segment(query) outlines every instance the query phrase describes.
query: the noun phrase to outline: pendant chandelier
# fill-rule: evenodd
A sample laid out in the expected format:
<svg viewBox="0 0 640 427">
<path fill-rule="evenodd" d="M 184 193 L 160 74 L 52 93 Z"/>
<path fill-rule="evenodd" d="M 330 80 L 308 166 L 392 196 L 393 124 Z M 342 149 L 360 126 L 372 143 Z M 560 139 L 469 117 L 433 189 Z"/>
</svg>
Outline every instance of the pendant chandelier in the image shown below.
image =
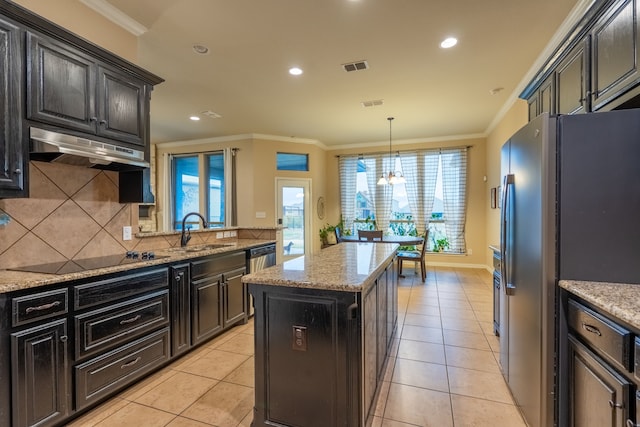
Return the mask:
<svg viewBox="0 0 640 427">
<path fill-rule="evenodd" d="M 406 182 L 405 178 L 400 171 L 394 171 L 395 162 L 392 156 L 392 131 L 391 124 L 395 117 L 388 117 L 387 119 L 389 122 L 389 163 L 390 169 L 388 173 L 383 173 L 377 183 L 377 185 L 387 185 L 402 184 Z"/>
</svg>

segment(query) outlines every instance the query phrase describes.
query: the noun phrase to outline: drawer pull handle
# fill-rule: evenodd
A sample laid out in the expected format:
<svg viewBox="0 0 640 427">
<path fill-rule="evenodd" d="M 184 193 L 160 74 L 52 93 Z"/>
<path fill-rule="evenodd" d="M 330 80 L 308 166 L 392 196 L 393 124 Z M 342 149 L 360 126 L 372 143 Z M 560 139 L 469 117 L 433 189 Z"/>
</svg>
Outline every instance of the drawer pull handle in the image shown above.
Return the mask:
<svg viewBox="0 0 640 427">
<path fill-rule="evenodd" d="M 141 357 L 137 357 L 137 358 L 129 362 L 125 363 L 122 366 L 121 364 L 121 369 L 124 369 L 130 367 L 134 365 L 139 361 L 140 361 Z"/>
<path fill-rule="evenodd" d="M 598 328 L 594 326 L 583 322 L 582 325 L 583 329 L 584 329 L 589 332 L 593 333 L 599 336 L 602 336 L 602 334 Z"/>
<path fill-rule="evenodd" d="M 51 302 L 51 303 L 33 307 L 27 307 L 25 311 L 27 315 L 28 314 L 35 311 L 40 311 L 47 310 L 54 307 L 58 306 L 62 303 L 59 301 L 53 301 L 55 302 Z"/>
<path fill-rule="evenodd" d="M 67 342 L 68 338 L 66 335 L 64 335 L 60 337 L 60 341 L 64 343 Z"/>
<path fill-rule="evenodd" d="M 141 315 L 137 315 L 135 317 L 128 319 L 122 320 L 121 319 L 120 324 L 123 325 L 135 322 L 141 318 Z"/>
<path fill-rule="evenodd" d="M 615 403 L 611 400 L 610 399 L 609 404 L 612 409 L 617 408 L 623 408 L 623 406 L 624 405 Z"/>
<path fill-rule="evenodd" d="M 636 424 L 633 420 L 629 419 L 627 419 L 626 423 L 626 427 L 640 427 L 640 424 Z"/>
</svg>

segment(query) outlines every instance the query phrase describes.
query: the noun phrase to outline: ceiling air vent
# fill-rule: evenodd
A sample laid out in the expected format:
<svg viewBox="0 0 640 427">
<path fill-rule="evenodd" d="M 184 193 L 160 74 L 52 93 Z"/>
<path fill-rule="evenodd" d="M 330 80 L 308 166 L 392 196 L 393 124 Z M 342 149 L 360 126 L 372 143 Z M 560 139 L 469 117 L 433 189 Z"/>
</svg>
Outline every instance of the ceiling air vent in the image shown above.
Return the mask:
<svg viewBox="0 0 640 427">
<path fill-rule="evenodd" d="M 369 69 L 367 61 L 363 60 L 362 61 L 358 61 L 349 63 L 342 64 L 343 69 L 347 72 L 358 71 Z"/>
<path fill-rule="evenodd" d="M 364 101 L 363 102 L 362 100 L 361 105 L 366 108 L 369 107 L 373 107 L 383 105 L 383 100 L 381 99 L 376 100 Z"/>
<path fill-rule="evenodd" d="M 201 114 L 202 115 L 212 119 L 218 119 L 223 117 L 221 115 L 210 110 L 206 110 L 208 111 L 202 111 Z"/>
</svg>

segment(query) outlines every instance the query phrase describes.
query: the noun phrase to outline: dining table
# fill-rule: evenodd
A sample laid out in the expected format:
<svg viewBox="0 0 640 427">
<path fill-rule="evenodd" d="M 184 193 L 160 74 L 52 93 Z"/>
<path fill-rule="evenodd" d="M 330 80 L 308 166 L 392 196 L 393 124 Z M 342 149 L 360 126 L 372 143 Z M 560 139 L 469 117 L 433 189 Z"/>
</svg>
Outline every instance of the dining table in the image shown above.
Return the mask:
<svg viewBox="0 0 640 427">
<path fill-rule="evenodd" d="M 359 239 L 357 235 L 342 235 L 340 238 L 341 242 L 359 242 L 382 243 L 396 243 L 402 246 L 418 245 L 423 243 L 423 238 L 419 236 L 397 235 L 383 235 L 382 240 L 378 240 L 368 241 L 363 239 Z"/>
</svg>

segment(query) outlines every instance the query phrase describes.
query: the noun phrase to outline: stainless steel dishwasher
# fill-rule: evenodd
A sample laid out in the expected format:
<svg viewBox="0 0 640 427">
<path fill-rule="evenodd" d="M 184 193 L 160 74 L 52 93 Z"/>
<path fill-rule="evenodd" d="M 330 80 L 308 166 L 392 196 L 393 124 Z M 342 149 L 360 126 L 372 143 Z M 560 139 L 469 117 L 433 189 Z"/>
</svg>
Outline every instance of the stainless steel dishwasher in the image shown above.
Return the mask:
<svg viewBox="0 0 640 427">
<path fill-rule="evenodd" d="M 252 273 L 274 265 L 276 264 L 276 244 L 270 244 L 268 245 L 262 246 L 250 249 L 247 252 L 247 260 L 246 264 L 248 273 Z M 248 310 L 248 315 L 253 317 L 254 311 L 253 296 L 250 296 L 248 301 L 249 305 Z"/>
</svg>

